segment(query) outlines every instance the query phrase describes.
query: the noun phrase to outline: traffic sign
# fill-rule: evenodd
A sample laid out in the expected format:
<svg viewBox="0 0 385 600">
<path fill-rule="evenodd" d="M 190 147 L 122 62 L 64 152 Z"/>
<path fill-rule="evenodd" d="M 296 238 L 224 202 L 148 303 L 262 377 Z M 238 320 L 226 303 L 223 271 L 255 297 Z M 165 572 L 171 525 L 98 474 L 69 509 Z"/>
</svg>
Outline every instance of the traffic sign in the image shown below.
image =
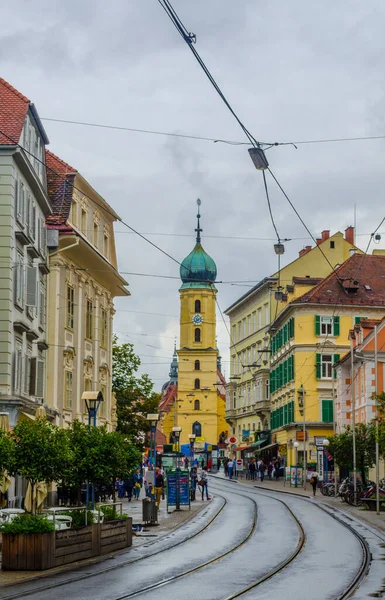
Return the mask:
<svg viewBox="0 0 385 600">
<path fill-rule="evenodd" d="M 238 440 L 236 437 L 233 436 L 229 438 L 228 442 L 231 444 L 237 444 Z"/>
<path fill-rule="evenodd" d="M 236 470 L 238 471 L 242 471 L 243 469 L 243 460 L 241 459 L 236 459 Z"/>
</svg>

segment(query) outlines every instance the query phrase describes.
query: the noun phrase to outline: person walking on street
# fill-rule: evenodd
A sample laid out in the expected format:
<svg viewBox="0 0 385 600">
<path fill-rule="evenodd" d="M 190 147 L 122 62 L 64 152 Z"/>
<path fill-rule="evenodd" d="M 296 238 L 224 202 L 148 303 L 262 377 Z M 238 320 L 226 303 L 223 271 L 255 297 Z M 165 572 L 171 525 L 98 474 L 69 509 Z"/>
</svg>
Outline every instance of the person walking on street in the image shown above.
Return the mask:
<svg viewBox="0 0 385 600">
<path fill-rule="evenodd" d="M 229 477 L 229 479 L 232 479 L 233 475 L 233 470 L 234 464 L 232 459 L 230 459 L 227 464 L 227 468 Z"/>
<path fill-rule="evenodd" d="M 251 476 L 251 480 L 255 481 L 256 477 L 256 465 L 255 460 L 254 458 L 251 462 L 250 467 Z"/>
<path fill-rule="evenodd" d="M 261 483 L 263 482 L 266 468 L 266 466 L 263 461 L 261 461 L 259 467 L 259 471 Z"/>
<path fill-rule="evenodd" d="M 138 468 L 134 474 L 133 479 L 134 477 L 134 486 L 133 490 L 134 492 L 134 496 L 136 500 L 139 500 L 141 488 L 143 484 L 143 477 L 139 468 Z"/>
<path fill-rule="evenodd" d="M 125 477 L 124 482 L 125 488 L 127 492 L 128 502 L 131 502 L 133 492 L 134 484 L 135 486 L 134 478 L 133 474 L 130 474 L 126 479 Z"/>
<path fill-rule="evenodd" d="M 196 490 L 198 478 L 197 469 L 196 467 L 192 467 L 190 472 L 191 486 L 190 495 L 191 501 L 195 501 L 196 497 Z"/>
<path fill-rule="evenodd" d="M 125 492 L 125 485 L 123 480 L 121 479 L 120 478 L 117 482 L 117 484 L 118 498 L 122 500 L 124 496 Z"/>
<path fill-rule="evenodd" d="M 156 505 L 159 511 L 162 493 L 164 486 L 164 477 L 161 472 L 160 468 L 157 465 L 156 469 L 155 480 L 155 489 Z"/>
<path fill-rule="evenodd" d="M 319 479 L 319 475 L 317 472 L 313 472 L 310 479 L 310 483 L 312 487 L 313 491 L 313 496 L 317 495 L 316 494 L 316 491 Z"/>
<path fill-rule="evenodd" d="M 277 480 L 279 479 L 280 471 L 280 461 L 277 459 L 274 464 L 275 472 L 275 479 Z"/>
<path fill-rule="evenodd" d="M 270 480 L 272 479 L 272 474 L 274 467 L 271 461 L 270 461 L 267 467 L 267 473 Z"/>
<path fill-rule="evenodd" d="M 206 499 L 209 500 L 208 489 L 208 479 L 207 466 L 204 466 L 200 476 L 200 482 L 202 493 L 202 502 L 204 499 L 204 493 L 206 490 Z"/>
<path fill-rule="evenodd" d="M 229 459 L 226 458 L 224 461 L 224 471 L 225 477 L 228 477 L 229 475 L 228 469 L 228 465 Z"/>
</svg>

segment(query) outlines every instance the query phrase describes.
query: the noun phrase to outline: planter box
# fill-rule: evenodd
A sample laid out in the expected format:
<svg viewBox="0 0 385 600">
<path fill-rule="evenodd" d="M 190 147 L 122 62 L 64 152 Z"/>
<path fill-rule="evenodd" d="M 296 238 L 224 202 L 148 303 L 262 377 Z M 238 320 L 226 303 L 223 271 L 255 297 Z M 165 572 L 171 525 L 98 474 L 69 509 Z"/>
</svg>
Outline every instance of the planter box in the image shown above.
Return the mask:
<svg viewBox="0 0 385 600">
<path fill-rule="evenodd" d="M 132 518 L 91 525 L 74 529 L 64 530 L 42 534 L 33 534 L 3 535 L 2 570 L 43 570 L 102 555 L 128 547 L 132 545 Z"/>
<path fill-rule="evenodd" d="M 3 534 L 2 563 L 2 570 L 11 571 L 45 570 L 55 566 L 55 532 L 48 533 L 34 534 L 19 534 L 15 535 L 7 534 Z"/>
<path fill-rule="evenodd" d="M 375 511 L 376 509 L 376 498 L 364 498 L 363 500 L 364 504 L 368 507 L 370 511 Z M 380 512 L 385 512 L 385 501 L 383 497 L 380 497 Z"/>
</svg>

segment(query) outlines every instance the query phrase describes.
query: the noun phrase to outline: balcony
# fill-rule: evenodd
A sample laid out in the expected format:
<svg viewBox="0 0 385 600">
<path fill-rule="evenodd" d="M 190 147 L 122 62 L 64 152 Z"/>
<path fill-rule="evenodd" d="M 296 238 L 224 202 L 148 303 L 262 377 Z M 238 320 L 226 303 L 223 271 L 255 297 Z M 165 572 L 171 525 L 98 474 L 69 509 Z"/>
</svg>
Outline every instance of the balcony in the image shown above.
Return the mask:
<svg viewBox="0 0 385 600">
<path fill-rule="evenodd" d="M 236 417 L 237 411 L 237 409 L 229 409 L 227 410 L 226 411 L 226 419 L 232 418 Z"/>
<path fill-rule="evenodd" d="M 264 399 L 256 402 L 252 405 L 253 407 L 253 411 L 257 413 L 260 411 L 270 411 L 270 400 L 266 399 Z"/>
</svg>

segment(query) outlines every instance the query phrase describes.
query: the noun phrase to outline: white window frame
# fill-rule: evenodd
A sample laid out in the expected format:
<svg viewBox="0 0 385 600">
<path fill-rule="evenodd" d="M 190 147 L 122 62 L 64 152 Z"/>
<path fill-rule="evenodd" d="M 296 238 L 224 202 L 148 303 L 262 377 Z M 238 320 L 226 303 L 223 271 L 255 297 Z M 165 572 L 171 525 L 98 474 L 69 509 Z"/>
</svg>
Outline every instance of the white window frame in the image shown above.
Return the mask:
<svg viewBox="0 0 385 600">
<path fill-rule="evenodd" d="M 321 354 L 321 379 L 332 379 L 332 375 L 333 355 L 329 354 Z"/>
<path fill-rule="evenodd" d="M 15 290 L 14 299 L 15 305 L 24 310 L 24 290 L 25 286 L 24 263 L 24 256 L 18 250 L 16 256 L 15 273 L 14 277 L 15 283 Z"/>
<path fill-rule="evenodd" d="M 258 329 L 259 331 L 262 327 L 262 308 L 259 308 L 258 311 Z"/>
<path fill-rule="evenodd" d="M 72 409 L 73 403 L 73 372 L 68 370 L 65 370 L 64 383 L 64 408 L 67 409 Z"/>
<path fill-rule="evenodd" d="M 269 306 L 269 304 L 268 303 L 264 305 L 265 313 L 265 325 L 268 325 L 270 321 Z"/>
<path fill-rule="evenodd" d="M 255 312 L 254 311 L 252 315 L 253 319 L 253 332 L 255 333 L 257 330 L 257 313 Z"/>
<path fill-rule="evenodd" d="M 320 335 L 323 336 L 329 336 L 333 335 L 333 318 L 328 316 L 321 316 L 320 319 Z"/>
<path fill-rule="evenodd" d="M 22 393 L 23 374 L 22 355 L 22 344 L 17 341 L 15 346 L 14 363 L 14 377 L 13 388 L 15 393 Z"/>
</svg>

